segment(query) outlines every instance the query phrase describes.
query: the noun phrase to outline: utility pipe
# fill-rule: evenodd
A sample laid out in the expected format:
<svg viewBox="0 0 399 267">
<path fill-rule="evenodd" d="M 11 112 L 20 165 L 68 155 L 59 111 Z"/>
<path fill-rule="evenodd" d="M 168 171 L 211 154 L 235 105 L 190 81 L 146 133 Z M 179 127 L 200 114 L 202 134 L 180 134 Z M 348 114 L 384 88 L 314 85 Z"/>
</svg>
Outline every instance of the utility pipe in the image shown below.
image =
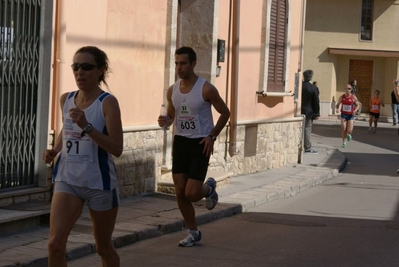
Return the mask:
<svg viewBox="0 0 399 267">
<path fill-rule="evenodd" d="M 58 106 L 59 100 L 58 101 L 59 91 L 59 67 L 60 59 L 59 52 L 60 52 L 59 48 L 60 44 L 61 16 L 61 5 L 60 0 L 56 0 L 55 4 L 54 33 L 53 41 L 54 43 L 54 47 L 52 68 L 53 78 L 51 92 L 52 97 L 51 98 L 51 104 L 50 108 L 52 116 L 50 123 L 50 127 L 53 131 L 57 129 L 57 125 L 59 110 Z"/>
<path fill-rule="evenodd" d="M 238 88 L 239 66 L 239 42 L 240 10 L 240 0 L 233 0 L 233 14 L 232 37 L 232 51 L 231 78 L 230 117 L 230 125 L 229 148 L 229 154 L 232 158 L 236 153 L 236 149 L 237 121 L 237 98 Z"/>
</svg>

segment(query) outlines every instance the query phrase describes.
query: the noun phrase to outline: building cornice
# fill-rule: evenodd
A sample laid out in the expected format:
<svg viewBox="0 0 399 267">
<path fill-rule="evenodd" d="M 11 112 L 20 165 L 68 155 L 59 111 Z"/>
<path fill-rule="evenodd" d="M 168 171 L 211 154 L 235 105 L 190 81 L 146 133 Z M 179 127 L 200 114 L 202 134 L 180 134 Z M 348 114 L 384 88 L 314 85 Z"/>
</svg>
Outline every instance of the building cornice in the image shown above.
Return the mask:
<svg viewBox="0 0 399 267">
<path fill-rule="evenodd" d="M 399 51 L 379 50 L 356 49 L 342 48 L 335 48 L 329 47 L 328 50 L 329 54 L 336 55 L 340 55 L 361 56 L 382 57 L 398 57 L 399 59 Z"/>
</svg>

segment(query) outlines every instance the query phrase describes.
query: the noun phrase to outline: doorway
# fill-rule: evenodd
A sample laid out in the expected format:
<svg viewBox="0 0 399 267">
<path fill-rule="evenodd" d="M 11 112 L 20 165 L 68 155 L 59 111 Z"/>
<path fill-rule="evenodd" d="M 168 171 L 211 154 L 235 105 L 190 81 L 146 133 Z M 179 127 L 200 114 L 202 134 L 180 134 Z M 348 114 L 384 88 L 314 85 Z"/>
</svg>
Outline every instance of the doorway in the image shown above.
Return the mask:
<svg viewBox="0 0 399 267">
<path fill-rule="evenodd" d="M 357 80 L 357 88 L 356 95 L 358 99 L 362 104 L 361 112 L 369 112 L 369 103 L 371 99 L 372 92 L 373 76 L 373 70 L 374 60 L 360 60 L 350 59 L 349 64 L 349 71 L 348 84 L 353 80 Z"/>
</svg>

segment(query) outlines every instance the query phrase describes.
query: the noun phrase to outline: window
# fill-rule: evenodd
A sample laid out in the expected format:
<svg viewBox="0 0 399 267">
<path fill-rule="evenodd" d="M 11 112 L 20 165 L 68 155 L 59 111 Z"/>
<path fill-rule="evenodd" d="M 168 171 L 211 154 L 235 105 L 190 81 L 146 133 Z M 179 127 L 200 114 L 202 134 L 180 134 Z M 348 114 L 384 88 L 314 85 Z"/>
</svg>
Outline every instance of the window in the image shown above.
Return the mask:
<svg viewBox="0 0 399 267">
<path fill-rule="evenodd" d="M 268 73 L 267 92 L 284 92 L 285 70 L 286 57 L 285 50 L 286 52 L 287 24 L 288 20 L 286 0 L 273 0 L 271 4 L 270 17 L 269 49 L 268 62 Z"/>
<path fill-rule="evenodd" d="M 361 27 L 361 31 L 360 36 L 361 34 L 361 40 L 372 40 L 372 19 L 373 4 L 373 0 L 363 0 L 362 3 L 362 10 Z"/>
</svg>

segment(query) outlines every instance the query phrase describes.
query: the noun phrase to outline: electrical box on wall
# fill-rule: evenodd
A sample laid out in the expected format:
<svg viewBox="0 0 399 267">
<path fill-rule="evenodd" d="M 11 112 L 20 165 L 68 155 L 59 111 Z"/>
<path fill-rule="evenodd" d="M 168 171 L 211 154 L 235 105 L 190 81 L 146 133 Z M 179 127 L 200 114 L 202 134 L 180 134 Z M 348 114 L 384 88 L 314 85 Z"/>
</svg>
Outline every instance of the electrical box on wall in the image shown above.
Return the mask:
<svg viewBox="0 0 399 267">
<path fill-rule="evenodd" d="M 225 60 L 225 40 L 218 39 L 217 44 L 217 61 L 220 62 L 224 62 Z"/>
</svg>

